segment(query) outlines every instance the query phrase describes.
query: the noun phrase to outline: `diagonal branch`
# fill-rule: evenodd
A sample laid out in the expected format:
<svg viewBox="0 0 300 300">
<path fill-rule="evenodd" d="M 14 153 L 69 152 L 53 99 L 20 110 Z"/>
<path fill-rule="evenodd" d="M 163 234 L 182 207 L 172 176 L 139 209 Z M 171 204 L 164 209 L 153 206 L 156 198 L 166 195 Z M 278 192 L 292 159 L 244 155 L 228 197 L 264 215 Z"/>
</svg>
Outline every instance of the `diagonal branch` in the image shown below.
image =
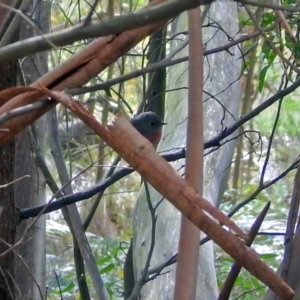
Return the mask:
<svg viewBox="0 0 300 300">
<path fill-rule="evenodd" d="M 221 291 L 219 295 L 218 300 L 227 299 L 229 299 L 229 297 L 235 282 L 241 270 L 241 266 L 235 262 L 232 266 L 226 279 L 224 283 Z M 254 240 L 257 235 L 260 228 L 265 218 L 270 207 L 271 202 L 268 202 L 263 209 L 251 227 L 249 234 L 250 239 L 245 243 L 250 248 Z"/>
<path fill-rule="evenodd" d="M 138 133 L 124 117 L 117 119 L 113 125 L 104 127 L 78 103 L 63 93 L 53 92 L 45 90 L 49 96 L 54 98 L 68 108 L 100 136 L 110 146 L 116 151 L 132 166 L 140 173 L 142 177 L 146 180 L 200 229 L 210 237 L 242 266 L 284 299 L 292 299 L 294 292 L 273 270 L 262 261 L 257 253 L 253 249 L 249 249 L 238 237 L 223 228 L 203 212 L 202 208 L 222 223 L 226 222 L 228 226 L 244 238 L 245 234 L 230 220 L 226 216 L 213 206 L 206 200 L 200 197 L 194 189 L 188 185 L 186 181 L 178 175 L 175 171 L 154 149 L 150 142 Z"/>
</svg>

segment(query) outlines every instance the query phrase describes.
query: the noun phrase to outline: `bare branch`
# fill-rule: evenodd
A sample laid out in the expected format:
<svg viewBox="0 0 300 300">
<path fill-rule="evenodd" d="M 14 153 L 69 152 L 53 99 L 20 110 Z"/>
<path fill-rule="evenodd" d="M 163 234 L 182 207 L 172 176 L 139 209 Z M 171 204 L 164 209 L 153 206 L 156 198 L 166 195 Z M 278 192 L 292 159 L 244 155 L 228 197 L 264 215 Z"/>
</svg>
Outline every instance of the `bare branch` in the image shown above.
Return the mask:
<svg viewBox="0 0 300 300">
<path fill-rule="evenodd" d="M 31 38 L 24 41 L 17 42 L 0 49 L 0 61 L 6 61 L 18 58 L 41 51 L 50 50 L 52 47 L 49 42 L 53 44 L 57 47 L 71 44 L 76 41 L 85 38 L 93 38 L 106 36 L 114 34 L 118 34 L 127 30 L 143 26 L 149 24 L 173 18 L 182 12 L 198 6 L 207 2 L 213 2 L 213 0 L 187 0 L 183 1 L 177 0 L 164 2 L 155 6 L 132 13 L 125 16 L 118 16 L 111 20 L 105 20 L 96 22 L 87 26 L 77 25 L 59 32 Z"/>
</svg>

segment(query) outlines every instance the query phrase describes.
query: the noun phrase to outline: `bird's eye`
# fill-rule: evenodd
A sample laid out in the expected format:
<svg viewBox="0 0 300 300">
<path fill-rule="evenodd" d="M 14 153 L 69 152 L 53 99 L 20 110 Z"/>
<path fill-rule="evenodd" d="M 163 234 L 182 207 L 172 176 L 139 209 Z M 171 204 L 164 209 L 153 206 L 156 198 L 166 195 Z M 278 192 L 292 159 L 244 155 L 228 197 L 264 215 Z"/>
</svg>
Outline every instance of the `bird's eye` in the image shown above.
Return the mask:
<svg viewBox="0 0 300 300">
<path fill-rule="evenodd" d="M 151 122 L 150 124 L 151 126 L 155 126 L 155 122 Z"/>
</svg>

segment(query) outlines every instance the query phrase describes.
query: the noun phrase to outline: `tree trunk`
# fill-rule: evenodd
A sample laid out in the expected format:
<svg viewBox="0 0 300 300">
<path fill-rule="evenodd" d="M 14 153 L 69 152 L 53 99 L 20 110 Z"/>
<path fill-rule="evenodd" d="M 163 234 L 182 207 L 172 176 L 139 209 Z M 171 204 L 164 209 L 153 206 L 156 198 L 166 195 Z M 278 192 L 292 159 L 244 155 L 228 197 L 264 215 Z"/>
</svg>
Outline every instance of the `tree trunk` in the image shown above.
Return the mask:
<svg viewBox="0 0 300 300">
<path fill-rule="evenodd" d="M 0 266 L 1 270 L 0 275 L 0 299 L 4 300 L 11 299 L 15 299 L 15 287 L 13 282 L 14 266 L 14 253 L 11 251 L 4 255 L 3 254 L 15 241 L 15 235 L 17 223 L 18 221 L 15 216 L 15 212 L 14 193 L 13 194 L 14 185 L 2 186 L 11 183 L 14 179 L 14 153 L 15 141 L 11 140 L 0 148 L 0 204 L 1 208 L 0 221 L 0 240 L 1 238 L 0 247 Z M 9 63 L 0 63 L 0 91 L 16 85 L 17 72 L 16 63 L 16 62 Z M 1 9 L 0 12 L 0 19 L 5 20 L 5 15 L 1 15 Z"/>
<path fill-rule="evenodd" d="M 24 234 L 24 241 L 20 246 L 16 248 L 17 252 L 15 259 L 15 280 L 21 294 L 20 299 L 46 299 L 45 274 L 46 269 L 45 262 L 46 243 L 45 236 L 45 222 L 46 218 L 45 215 L 39 218 L 29 230 L 25 232 L 25 230 L 32 220 L 23 221 L 17 229 L 17 239 L 20 239 Z M 35 156 L 32 138 L 34 138 L 43 157 L 44 156 L 46 144 L 45 134 L 46 130 L 46 116 L 43 116 L 31 126 L 27 128 L 16 137 L 15 168 L 15 179 L 25 175 L 31 176 L 19 182 L 15 185 L 15 199 L 17 207 L 31 207 L 46 204 L 46 199 L 45 188 L 46 188 L 42 174 L 39 172 L 35 163 Z M 21 85 L 28 85 L 36 80 L 48 70 L 47 63 L 47 53 L 43 52 L 32 56 L 28 56 L 23 60 L 21 66 L 24 76 L 25 82 L 20 82 Z M 32 3 L 27 11 L 30 16 L 33 12 L 34 19 L 39 22 L 39 26 L 46 34 L 49 30 L 49 25 L 51 6 L 50 2 L 38 0 L 36 3 Z M 20 40 L 26 39 L 39 34 L 25 21 L 21 21 Z"/>
<path fill-rule="evenodd" d="M 240 86 L 239 81 L 240 61 L 236 59 L 241 55 L 237 47 L 232 47 L 230 51 L 231 55 L 226 51 L 211 55 L 204 59 L 205 64 L 204 71 L 205 84 L 204 89 L 205 93 L 204 118 L 205 141 L 211 138 L 235 121 L 233 118 L 237 116 L 240 98 Z M 163 139 L 157 151 L 163 151 L 174 148 L 185 146 L 186 134 L 187 102 L 187 62 L 167 69 L 169 76 L 166 91 L 172 90 L 166 94 L 166 121 L 168 125 L 164 128 Z M 165 199 L 156 210 L 157 219 L 154 251 L 150 264 L 150 269 L 164 263 L 177 252 L 180 217 L 180 213 Z M 227 180 L 234 149 L 234 142 L 229 142 L 219 150 L 206 157 L 204 175 L 204 196 L 216 205 L 219 205 Z M 151 220 L 147 204 L 145 191 L 141 191 L 135 210 L 134 219 L 133 251 L 135 278 L 139 279 L 147 258 L 151 239 Z M 218 292 L 214 266 L 214 260 L 212 243 L 208 243 L 200 248 L 200 254 L 199 265 L 199 274 L 197 292 L 197 299 L 216 299 Z M 141 293 L 141 299 L 172 299 L 173 295 L 175 276 L 175 264 L 164 269 L 161 275 L 144 286 Z M 237 4 L 228 2 L 215 2 L 209 11 L 210 23 L 214 20 L 223 28 L 226 33 L 234 35 L 238 31 L 237 16 Z M 211 49 L 228 43 L 228 36 L 223 33 L 215 27 L 207 27 L 202 30 L 206 49 Z M 187 17 L 185 13 L 178 18 L 174 20 L 171 26 L 171 35 L 177 38 L 172 42 L 170 52 L 174 51 L 182 46 L 185 36 L 177 34 L 186 30 L 187 26 Z M 151 201 L 155 205 L 161 200 L 161 196 L 154 189 L 150 188 Z M 183 161 L 174 164 L 174 168 L 183 175 Z M 187 46 L 179 52 L 180 56 L 187 55 Z M 210 95 L 216 97 L 211 99 Z"/>
</svg>

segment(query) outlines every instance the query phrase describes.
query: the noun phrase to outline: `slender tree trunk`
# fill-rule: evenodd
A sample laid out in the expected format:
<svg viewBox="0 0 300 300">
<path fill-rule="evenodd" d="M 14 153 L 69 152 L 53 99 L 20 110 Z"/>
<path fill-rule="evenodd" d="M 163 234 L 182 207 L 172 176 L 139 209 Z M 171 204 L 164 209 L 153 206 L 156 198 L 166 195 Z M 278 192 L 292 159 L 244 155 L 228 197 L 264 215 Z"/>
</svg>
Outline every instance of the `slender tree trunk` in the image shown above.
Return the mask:
<svg viewBox="0 0 300 300">
<path fill-rule="evenodd" d="M 147 195 L 143 189 L 139 195 L 134 214 L 133 256 L 134 273 L 135 281 L 139 281 L 149 259 L 149 248 L 154 248 L 150 262 L 150 270 L 166 262 L 177 252 L 180 214 L 166 199 L 161 202 L 162 198 L 155 190 L 150 187 L 150 196 L 153 207 L 157 207 L 155 214 L 155 222 L 151 219 L 146 199 Z M 232 124 L 233 120 L 232 116 L 224 112 L 224 108 L 237 117 L 240 98 L 240 84 L 235 81 L 239 78 L 240 62 L 235 58 L 241 55 L 237 47 L 231 49 L 232 56 L 225 52 L 221 52 L 205 58 L 205 81 L 204 90 L 209 94 L 204 94 L 205 100 L 204 110 L 205 140 L 208 140 L 220 132 L 223 128 Z M 168 124 L 164 127 L 162 140 L 157 151 L 165 151 L 184 146 L 186 140 L 187 100 L 187 63 L 182 63 L 167 69 L 168 77 L 166 92 L 166 116 L 165 120 Z M 225 145 L 218 151 L 205 157 L 205 173 L 204 196 L 218 206 L 228 179 L 229 166 L 232 160 L 234 141 Z M 216 299 L 218 294 L 216 277 L 214 267 L 214 258 L 212 244 L 208 243 L 200 248 L 200 260 L 195 262 L 199 267 L 197 293 L 196 300 Z M 145 285 L 140 292 L 140 299 L 146 300 L 154 299 L 159 300 L 172 299 L 173 294 L 176 263 L 162 270 L 159 276 Z M 204 26 L 213 20 L 232 36 L 238 31 L 237 16 L 237 7 L 235 3 L 218 1 L 213 4 L 208 14 L 210 19 L 205 21 Z M 182 14 L 171 23 L 170 35 L 175 37 L 170 46 L 170 53 L 176 54 L 174 58 L 187 55 L 187 42 L 181 34 L 187 27 L 186 14 Z M 228 42 L 228 37 L 215 28 L 206 26 L 203 30 L 204 42 L 208 50 Z M 183 174 L 184 161 L 179 161 L 172 164 L 179 174 Z M 218 101 L 209 96 L 214 96 Z"/>
<path fill-rule="evenodd" d="M 28 231 L 24 231 L 33 220 L 23 221 L 17 229 L 17 239 L 20 239 L 25 234 L 23 244 L 16 248 L 17 251 L 15 259 L 15 281 L 20 291 L 21 295 L 19 299 L 46 299 L 45 276 L 45 216 L 41 216 Z M 33 143 L 37 144 L 43 157 L 46 145 L 45 134 L 47 124 L 45 123 L 46 116 L 43 116 L 32 125 L 23 131 L 16 137 L 15 154 L 15 178 L 27 175 L 31 176 L 19 182 L 15 186 L 15 199 L 17 207 L 28 207 L 45 204 L 46 200 L 44 179 L 36 167 Z M 24 84 L 28 85 L 36 80 L 48 70 L 47 63 L 47 53 L 43 52 L 32 56 L 27 57 L 23 60 L 21 65 L 23 77 L 20 77 L 20 84 Z M 47 1 L 36 0 L 32 2 L 28 10 L 28 14 L 32 15 L 38 24 L 45 34 L 49 31 L 49 25 L 51 4 Z M 21 21 L 20 40 L 31 37 L 37 34 L 32 27 L 25 21 Z"/>
<path fill-rule="evenodd" d="M 15 233 L 18 220 L 15 217 L 15 210 L 14 195 L 13 191 L 14 185 L 2 186 L 14 181 L 14 175 L 13 171 L 14 165 L 14 153 L 15 141 L 11 140 L 4 145 L 0 147 L 0 204 L 1 208 L 0 221 L 0 279 L 0 300 L 14 299 L 15 287 L 13 281 L 14 267 L 14 258 L 13 251 L 9 251 L 6 255 L 2 255 L 9 247 L 9 246 L 14 244 L 15 240 Z M 15 61 L 10 63 L 4 63 L 0 64 L 0 91 L 12 86 L 16 86 L 16 76 L 17 70 Z M 5 17 L 0 15 L 0 19 Z"/>
</svg>

